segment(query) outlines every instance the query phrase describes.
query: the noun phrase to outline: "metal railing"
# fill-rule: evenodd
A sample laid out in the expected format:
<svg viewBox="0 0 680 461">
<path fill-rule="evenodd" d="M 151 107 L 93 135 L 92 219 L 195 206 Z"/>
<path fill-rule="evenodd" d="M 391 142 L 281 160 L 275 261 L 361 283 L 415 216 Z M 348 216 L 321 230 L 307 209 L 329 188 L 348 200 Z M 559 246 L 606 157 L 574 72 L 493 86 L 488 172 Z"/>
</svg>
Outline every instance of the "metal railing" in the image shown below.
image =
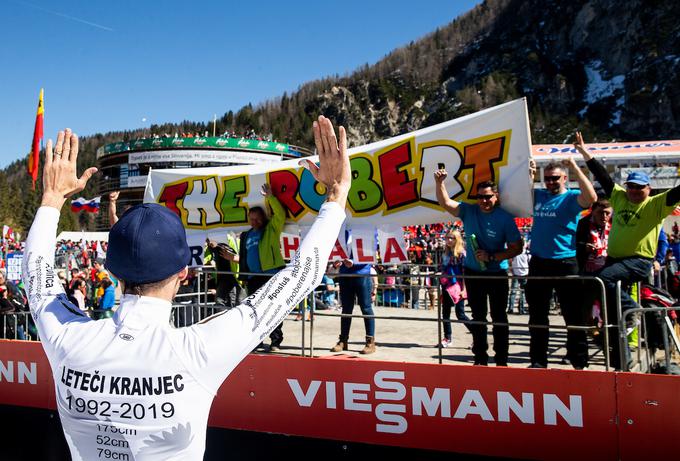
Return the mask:
<svg viewBox="0 0 680 461">
<path fill-rule="evenodd" d="M 622 371 L 631 371 L 631 365 L 635 365 L 635 361 L 628 360 L 625 352 L 628 347 L 628 342 L 626 332 L 626 319 L 629 315 L 638 314 L 642 314 L 642 319 L 640 325 L 642 328 L 642 337 L 638 342 L 638 353 L 637 364 L 643 372 L 652 372 L 656 361 L 654 347 L 650 347 L 647 322 L 645 314 L 657 312 L 668 312 L 680 310 L 680 306 L 672 306 L 670 307 L 646 307 L 634 308 L 624 311 L 618 327 L 620 332 L 619 335 Z M 664 360 L 666 373 L 669 374 L 671 369 L 671 345 L 668 337 L 673 338 L 673 346 L 676 352 L 680 354 L 680 341 L 677 336 L 668 316 L 666 315 L 662 324 L 661 338 L 663 342 Z M 641 360 L 640 355 L 643 348 L 645 352 L 645 361 Z"/>
<path fill-rule="evenodd" d="M 502 279 L 510 281 L 514 279 L 527 280 L 558 280 L 569 283 L 581 283 L 589 281 L 597 286 L 601 302 L 602 326 L 552 325 L 537 325 L 515 322 L 498 323 L 469 320 L 443 319 L 441 274 L 431 273 L 419 274 L 403 272 L 397 273 L 361 275 L 355 274 L 329 274 L 337 285 L 340 278 L 353 277 L 371 277 L 378 280 L 377 306 L 407 307 L 412 305 L 413 296 L 408 304 L 391 302 L 394 298 L 387 294 L 395 290 L 403 293 L 406 301 L 406 292 L 413 290 L 424 291 L 426 295 L 431 292 L 435 292 L 436 318 L 416 318 L 405 315 L 381 315 L 345 314 L 329 310 L 321 311 L 317 309 L 317 299 L 318 291 L 313 292 L 297 309 L 304 319 L 309 310 L 310 330 L 309 344 L 306 343 L 306 322 L 301 322 L 301 356 L 313 356 L 315 348 L 314 339 L 315 317 L 366 318 L 412 322 L 433 322 L 437 324 L 437 344 L 441 344 L 443 323 L 470 325 L 504 326 L 516 328 L 538 329 L 599 331 L 602 335 L 605 369 L 609 370 L 611 365 L 608 352 L 610 343 L 609 328 L 618 327 L 618 336 L 615 340 L 619 342 L 622 368 L 625 372 L 630 368 L 626 357 L 627 351 L 626 319 L 631 315 L 648 312 L 680 310 L 680 307 L 656 308 L 642 307 L 621 312 L 620 283 L 616 300 L 618 319 L 617 323 L 609 324 L 604 282 L 595 276 L 570 276 L 566 277 L 490 275 L 458 275 L 457 279 Z M 169 322 L 178 327 L 191 325 L 227 308 L 215 303 L 210 288 L 210 279 L 220 275 L 236 275 L 227 271 L 217 271 L 211 267 L 205 267 L 195 270 L 197 291 L 177 295 Z M 13 339 L 39 340 L 29 312 L 23 311 L 0 315 L 0 325 L 3 337 Z M 666 369 L 670 369 L 670 342 L 666 331 L 664 347 Z M 389 277 L 408 279 L 408 283 L 379 283 Z M 643 314 L 641 342 L 647 346 L 645 319 Z M 437 361 L 443 364 L 443 351 L 441 345 L 438 350 Z M 87 313 L 95 318 L 104 311 L 92 310 Z M 427 277 L 433 282 L 429 287 L 423 282 Z M 670 333 L 676 346 L 680 346 L 673 334 Z M 638 363 L 640 357 L 642 348 L 638 348 Z M 252 273 L 241 275 L 262 275 Z M 190 300 L 183 304 L 180 300 Z M 417 284 L 412 283 L 414 279 L 418 280 Z M 649 357 L 650 351 L 644 352 Z"/>
<path fill-rule="evenodd" d="M 12 312 L 0 314 L 0 337 L 4 339 L 38 341 L 39 339 L 31 314 L 27 311 Z"/>
<path fill-rule="evenodd" d="M 629 371 L 634 367 L 645 373 L 654 372 L 654 367 L 657 363 L 656 354 L 657 345 L 650 340 L 650 332 L 652 328 L 648 325 L 648 314 L 664 312 L 663 321 L 656 327 L 661 329 L 656 332 L 661 338 L 663 348 L 665 368 L 665 374 L 671 374 L 671 345 L 669 337 L 673 339 L 673 345 L 676 353 L 680 354 L 680 341 L 667 314 L 673 311 L 680 311 L 680 305 L 667 306 L 644 306 L 628 309 L 622 312 L 621 295 L 621 282 L 617 281 L 617 293 L 616 306 L 619 319 L 617 325 L 618 330 L 619 356 L 622 371 Z M 634 319 L 631 323 L 638 329 L 637 352 L 635 361 L 630 353 L 627 328 L 628 322 L 628 317 L 639 316 L 639 322 Z M 641 284 L 638 283 L 638 306 L 642 298 L 641 289 Z M 644 356 L 641 354 L 644 349 Z"/>
<path fill-rule="evenodd" d="M 306 301 L 309 306 L 310 328 L 310 341 L 309 348 L 306 347 L 305 322 L 302 323 L 301 356 L 314 356 L 314 316 L 325 317 L 353 318 L 418 322 L 437 322 L 437 343 L 441 345 L 443 322 L 473 325 L 502 326 L 533 329 L 582 330 L 589 332 L 600 331 L 603 336 L 603 350 L 608 351 L 610 342 L 608 328 L 614 326 L 608 323 L 604 284 L 599 278 L 591 276 L 550 277 L 546 276 L 504 276 L 464 275 L 456 277 L 462 280 L 469 279 L 497 279 L 550 280 L 571 281 L 576 284 L 591 281 L 597 285 L 602 306 L 603 325 L 599 327 L 595 326 L 557 325 L 537 325 L 514 322 L 502 323 L 452 319 L 443 319 L 442 310 L 442 293 L 439 281 L 441 274 L 434 273 L 416 274 L 402 272 L 400 273 L 374 274 L 359 275 L 355 274 L 330 274 L 337 284 L 339 278 L 362 277 L 370 277 L 384 280 L 391 277 L 419 279 L 418 285 L 398 283 L 378 283 L 377 307 L 404 307 L 403 303 L 395 303 L 388 296 L 380 295 L 380 290 L 410 290 L 416 288 L 427 293 L 434 290 L 436 294 L 436 318 L 414 318 L 410 316 L 394 315 L 380 315 L 346 314 L 336 312 L 320 311 L 316 309 L 316 297 L 313 292 Z M 213 311 L 202 311 L 206 315 L 200 315 L 201 320 L 206 316 L 225 308 L 213 304 L 209 301 L 208 276 L 227 275 L 236 275 L 228 271 L 217 271 L 210 267 L 205 267 L 197 271 L 197 286 L 203 286 L 198 292 L 184 295 L 198 297 L 198 307 L 213 306 Z M 610 368 L 609 353 L 604 353 L 605 370 Z M 443 349 L 438 346 L 438 363 L 443 363 Z M 298 306 L 297 311 L 305 316 L 308 308 Z M 432 285 L 428 286 L 422 281 L 427 278 L 431 279 Z M 242 273 L 239 275 L 262 275 L 253 273 Z M 187 305 L 184 309 L 193 309 L 195 305 Z M 176 310 L 183 307 L 175 305 Z"/>
</svg>

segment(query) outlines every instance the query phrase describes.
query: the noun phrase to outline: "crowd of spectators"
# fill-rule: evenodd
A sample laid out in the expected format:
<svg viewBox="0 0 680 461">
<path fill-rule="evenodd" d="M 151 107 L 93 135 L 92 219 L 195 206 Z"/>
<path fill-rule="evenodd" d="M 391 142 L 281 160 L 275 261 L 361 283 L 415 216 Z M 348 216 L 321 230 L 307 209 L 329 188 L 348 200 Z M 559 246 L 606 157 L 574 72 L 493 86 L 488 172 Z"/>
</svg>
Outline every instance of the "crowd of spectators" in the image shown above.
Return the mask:
<svg viewBox="0 0 680 461">
<path fill-rule="evenodd" d="M 364 315 L 373 316 L 372 306 L 380 306 L 435 310 L 440 301 L 442 306 L 443 334 L 439 347 L 449 347 L 453 340 L 450 319 L 452 314 L 473 332 L 466 309 L 469 305 L 468 292 L 464 279 L 455 277 L 466 273 L 463 262 L 471 243 L 460 220 L 427 225 L 415 225 L 403 227 L 411 264 L 395 265 L 376 264 L 367 268 L 373 276 L 365 278 L 370 300 L 361 310 Z M 107 246 L 107 242 L 61 240 L 55 248 L 57 274 L 70 300 L 90 317 L 99 318 L 110 316 L 115 308 L 117 281 L 103 267 Z M 606 198 L 599 198 L 580 220 L 577 233 L 577 255 L 579 274 L 593 275 L 604 266 L 613 209 Z M 523 251 L 511 258 L 509 266 L 509 296 L 503 305 L 508 313 L 529 314 L 529 307 L 525 297 L 525 288 L 531 254 L 529 250 L 531 223 L 523 222 L 520 232 L 526 244 Z M 246 295 L 245 277 L 222 277 L 208 274 L 209 301 L 215 302 L 219 309 L 232 306 Z M 337 278 L 338 272 L 349 273 L 341 264 L 330 264 L 321 286 L 316 291 L 316 308 L 342 311 L 343 282 L 350 279 Z M 191 305 L 186 309 L 177 309 L 175 321 L 176 326 L 187 326 L 216 311 L 205 312 L 197 307 L 198 273 L 193 269 L 179 291 L 178 303 Z M 28 312 L 22 286 L 5 281 L 4 274 L 0 273 L 0 313 Z M 680 233 L 676 227 L 669 235 L 667 246 L 658 245 L 663 258 L 659 259 L 669 280 L 677 280 L 678 269 L 675 255 L 680 253 Z M 602 326 L 601 304 L 595 287 L 585 287 L 584 293 L 585 315 L 590 319 L 584 324 Z M 206 263 L 221 271 L 238 272 L 238 264 L 220 256 L 222 244 L 206 241 Z M 30 316 L 26 315 L 12 326 L 6 321 L 3 325 L 5 338 L 29 338 Z M 375 350 L 375 321 L 367 317 L 368 354 Z M 346 347 L 349 330 L 346 326 L 341 335 L 338 351 Z M 20 241 L 5 246 L 6 251 L 22 251 Z M 273 341 L 275 351 L 282 340 L 282 331 Z M 232 238 L 227 246 L 238 249 L 241 244 Z M 355 293 L 353 300 L 344 302 L 348 307 L 360 300 Z M 560 305 L 559 300 L 553 299 L 553 308 Z M 675 284 L 680 293 L 680 284 Z M 349 292 L 345 286 L 346 297 Z"/>
<path fill-rule="evenodd" d="M 272 132 L 265 136 L 257 133 L 252 128 L 243 132 L 227 130 L 217 136 L 218 137 L 223 138 L 242 139 L 273 142 L 279 142 L 273 138 Z M 164 138 L 195 138 L 210 137 L 210 132 L 206 129 L 203 133 L 196 131 L 193 132 L 189 131 L 176 132 L 173 134 L 165 132 L 163 133 L 151 133 L 150 137 L 155 139 Z"/>
<path fill-rule="evenodd" d="M 531 367 L 548 367 L 549 312 L 559 311 L 569 328 L 565 361 L 578 369 L 588 368 L 587 335 L 581 326 L 603 327 L 603 301 L 595 281 L 581 281 L 580 287 L 566 281 L 565 276 L 598 276 L 606 283 L 609 324 L 616 323 L 617 312 L 612 310 L 616 280 L 624 282 L 623 309 L 638 306 L 627 290 L 636 281 L 647 281 L 668 287 L 676 297 L 680 295 L 680 228 L 676 223 L 667 237 L 660 226 L 680 198 L 680 188 L 652 196 L 649 178 L 641 172 L 631 173 L 622 187 L 614 184 L 597 160 L 591 156 L 579 136 L 576 146 L 603 189 L 598 198 L 592 184 L 572 160 L 544 167 L 544 189 L 534 190 L 535 213 L 533 218 L 514 218 L 502 209 L 496 184 L 489 182 L 479 184 L 477 204 L 466 204 L 450 199 L 444 186 L 445 170 L 435 172 L 438 198 L 450 221 L 426 225 L 410 225 L 403 228 L 409 265 L 353 264 L 351 256 L 328 266 L 328 272 L 316 293 L 316 309 L 332 309 L 351 315 L 357 303 L 364 317 L 366 344 L 362 354 L 376 351 L 374 305 L 433 310 L 441 305 L 443 335 L 438 347 L 446 348 L 453 342 L 452 313 L 472 334 L 475 365 L 488 365 L 487 310 L 491 313 L 496 366 L 506 366 L 508 362 L 508 314 L 529 314 Z M 250 230 L 239 237 L 231 235 L 225 245 L 206 240 L 205 262 L 215 267 L 217 274 L 207 274 L 208 300 L 219 308 L 231 308 L 262 285 L 284 262 L 269 255 L 280 254 L 278 237 L 286 215 L 269 188 L 262 191 L 268 208 L 253 208 L 249 214 Z M 68 240 L 57 242 L 55 265 L 68 297 L 88 315 L 97 318 L 109 317 L 115 308 L 118 282 L 103 267 L 107 246 L 106 242 L 77 242 Z M 0 312 L 26 311 L 21 287 L 6 282 L 3 275 L 0 285 Z M 180 289 L 179 304 L 197 305 L 198 273 L 192 270 Z M 347 351 L 351 317 L 341 318 L 339 341 L 331 350 L 335 352 Z M 196 307 L 179 311 L 176 326 L 190 325 L 206 315 Z M 610 332 L 610 359 L 615 368 L 621 368 L 616 326 Z M 272 334 L 269 350 L 278 351 L 283 339 L 282 324 Z M 22 251 L 21 242 L 7 242 L 2 252 Z M 579 190 L 568 190 L 570 174 L 578 179 Z M 114 195 L 111 199 L 111 224 L 117 221 Z M 29 333 L 26 321 L 21 332 L 11 332 L 16 336 Z M 252 130 L 243 137 L 260 139 Z M 550 280 L 532 278 L 545 275 L 556 277 Z M 237 137 L 237 133 L 225 132 L 224 137 Z M 305 313 L 299 312 L 297 319 L 305 319 Z M 603 346 L 596 330 L 594 337 Z M 183 132 L 180 137 L 194 136 Z"/>
<path fill-rule="evenodd" d="M 27 298 L 23 286 L 20 282 L 16 283 L 7 279 L 7 274 L 5 269 L 0 269 L 0 315 L 0 337 L 4 338 L 19 339 L 23 340 L 28 339 L 34 339 L 38 336 L 29 313 Z"/>
<path fill-rule="evenodd" d="M 104 267 L 108 243 L 104 241 L 87 241 L 61 240 L 56 243 L 55 250 L 55 272 L 68 298 L 88 316 L 96 319 L 110 317 L 113 312 L 120 294 L 118 288 L 118 282 Z M 5 293 L 4 297 L 10 301 L 14 308 L 12 310 L 4 301 L 1 313 L 28 312 L 24 288 L 20 281 L 14 282 L 6 280 L 5 269 L 0 275 L 0 291 Z M 11 247 L 5 247 L 18 253 L 22 253 L 22 246 L 18 243 Z M 17 337 L 13 333 L 4 337 Z"/>
</svg>

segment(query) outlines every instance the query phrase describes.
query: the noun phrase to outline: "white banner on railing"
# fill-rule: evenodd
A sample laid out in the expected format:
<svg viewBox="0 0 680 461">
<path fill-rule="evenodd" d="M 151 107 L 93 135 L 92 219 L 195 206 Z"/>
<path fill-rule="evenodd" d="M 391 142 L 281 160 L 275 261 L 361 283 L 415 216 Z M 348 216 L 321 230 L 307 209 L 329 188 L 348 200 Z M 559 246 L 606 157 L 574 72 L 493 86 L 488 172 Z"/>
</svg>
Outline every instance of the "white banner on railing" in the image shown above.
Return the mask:
<svg viewBox="0 0 680 461">
<path fill-rule="evenodd" d="M 355 264 L 363 264 L 375 262 L 376 256 L 376 230 L 374 226 L 360 225 L 354 225 L 351 230 L 351 237 L 352 259 Z M 399 228 L 397 235 L 400 240 L 403 241 L 403 230 Z"/>
<path fill-rule="evenodd" d="M 378 244 L 380 251 L 380 255 L 381 261 L 385 264 L 397 264 L 406 263 L 409 261 L 406 247 L 403 235 L 403 231 L 400 226 L 393 224 L 378 227 Z"/>
</svg>

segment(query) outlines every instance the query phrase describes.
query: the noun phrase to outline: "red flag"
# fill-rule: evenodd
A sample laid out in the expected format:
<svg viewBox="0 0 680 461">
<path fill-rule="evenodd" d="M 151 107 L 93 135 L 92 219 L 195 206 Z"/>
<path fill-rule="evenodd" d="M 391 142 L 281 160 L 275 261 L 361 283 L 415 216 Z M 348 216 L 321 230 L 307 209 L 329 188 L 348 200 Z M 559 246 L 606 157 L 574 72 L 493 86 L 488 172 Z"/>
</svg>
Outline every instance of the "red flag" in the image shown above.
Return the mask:
<svg viewBox="0 0 680 461">
<path fill-rule="evenodd" d="M 29 174 L 32 177 L 33 189 L 35 189 L 35 185 L 38 175 L 39 165 L 40 145 L 44 135 L 43 132 L 43 118 L 44 114 L 43 97 L 43 89 L 41 89 L 40 93 L 35 125 L 32 146 L 32 150 L 29 155 L 27 169 Z"/>
</svg>

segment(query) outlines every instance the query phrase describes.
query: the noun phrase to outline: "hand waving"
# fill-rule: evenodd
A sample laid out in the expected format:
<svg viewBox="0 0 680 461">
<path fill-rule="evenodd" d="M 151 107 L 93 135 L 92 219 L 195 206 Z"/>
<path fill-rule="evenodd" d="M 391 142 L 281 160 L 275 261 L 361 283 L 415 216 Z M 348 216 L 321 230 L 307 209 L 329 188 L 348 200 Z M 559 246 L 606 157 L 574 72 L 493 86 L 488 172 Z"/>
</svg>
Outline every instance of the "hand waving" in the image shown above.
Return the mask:
<svg viewBox="0 0 680 461">
<path fill-rule="evenodd" d="M 346 130 L 341 125 L 338 131 L 339 139 L 338 141 L 331 121 L 323 116 L 319 116 L 318 121 L 314 122 L 313 128 L 316 148 L 319 158 L 319 166 L 308 160 L 304 160 L 304 166 L 309 169 L 315 179 L 327 187 L 327 201 L 337 201 L 344 209 L 346 203 L 346 199 L 351 183 L 351 172 L 347 148 Z"/>
<path fill-rule="evenodd" d="M 84 189 L 88 181 L 98 169 L 94 167 L 88 168 L 78 179 L 76 170 L 78 151 L 78 137 L 68 129 L 58 132 L 57 142 L 54 147 L 51 139 L 47 142 L 45 162 L 43 174 L 43 192 L 42 205 L 55 207 L 60 210 L 66 198 Z"/>
<path fill-rule="evenodd" d="M 537 167 L 535 159 L 531 158 L 529 160 L 529 174 L 530 178 L 533 182 L 535 175 L 537 171 Z"/>
<path fill-rule="evenodd" d="M 262 196 L 267 197 L 273 195 L 272 192 L 271 186 L 267 183 L 266 183 L 262 185 L 261 188 L 260 192 Z"/>
<path fill-rule="evenodd" d="M 574 146 L 578 152 L 580 152 L 586 162 L 594 157 L 587 149 L 580 131 L 575 131 L 575 139 Z"/>
<path fill-rule="evenodd" d="M 579 167 L 578 166 L 573 156 L 568 157 L 568 158 L 561 160 L 560 164 L 566 169 L 570 169 L 574 170 Z"/>
</svg>

